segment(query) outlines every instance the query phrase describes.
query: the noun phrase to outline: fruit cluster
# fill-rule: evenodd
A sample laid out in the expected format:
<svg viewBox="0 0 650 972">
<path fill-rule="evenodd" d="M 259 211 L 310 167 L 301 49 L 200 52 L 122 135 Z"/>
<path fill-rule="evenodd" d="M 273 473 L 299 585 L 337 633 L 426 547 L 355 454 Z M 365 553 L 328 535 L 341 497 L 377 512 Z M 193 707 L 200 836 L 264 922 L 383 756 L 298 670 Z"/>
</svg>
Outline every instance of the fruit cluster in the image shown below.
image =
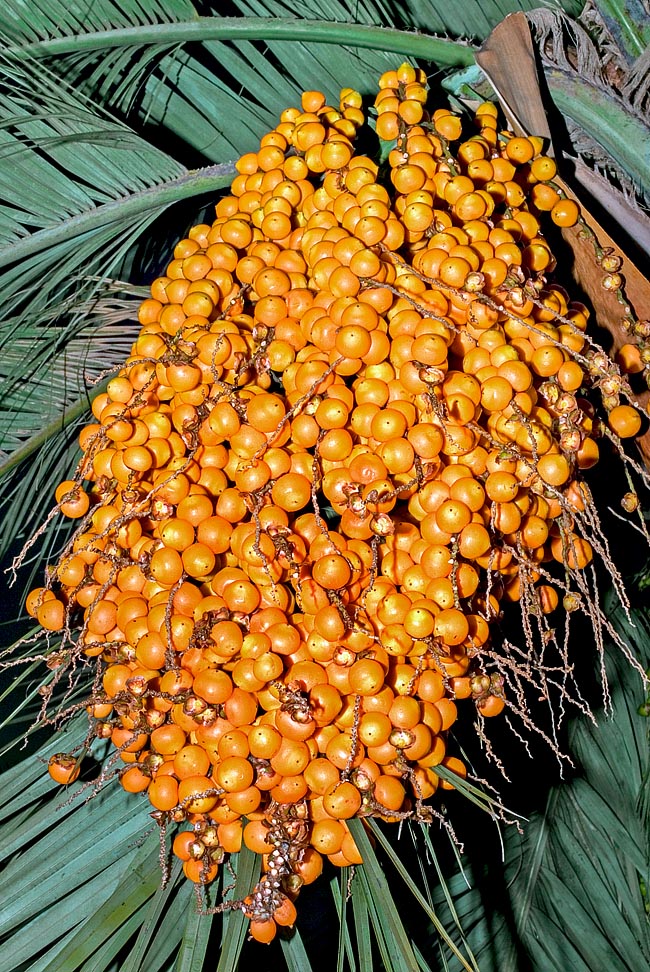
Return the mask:
<svg viewBox="0 0 650 972">
<path fill-rule="evenodd" d="M 581 570 L 603 549 L 582 471 L 596 463 L 602 425 L 587 394 L 601 388 L 612 434 L 636 435 L 642 423 L 612 362 L 586 334 L 588 310 L 548 277 L 556 262 L 540 227 L 547 211 L 559 226 L 576 222 L 579 209 L 552 184 L 556 164 L 541 153 L 541 141 L 498 132 L 495 107 L 486 103 L 476 112 L 476 132 L 461 143 L 461 119 L 445 109 L 428 114 L 423 74 L 407 64 L 381 77 L 375 131 L 384 145 L 385 169 L 355 150 L 355 134 L 364 121 L 360 94 L 344 88 L 337 109 L 309 91 L 237 166 L 230 194 L 217 203 L 215 222 L 193 226 L 139 310 L 140 331 L 130 357 L 93 404 L 94 419 L 79 436 L 83 455 L 76 475 L 55 492 L 60 512 L 82 523 L 45 585 L 29 594 L 27 609 L 49 631 L 64 631 L 64 645 L 51 665 L 81 656 L 97 660 L 97 678 L 88 706 L 92 733 L 115 745 L 102 778 L 117 773 L 126 791 L 146 793 L 158 821 L 186 823 L 172 843 L 189 879 L 201 885 L 213 880 L 223 857 L 245 845 L 264 856 L 265 875 L 244 903 L 254 937 L 266 942 L 296 915 L 290 898 L 322 869 L 322 856 L 339 866 L 362 862 L 346 821 L 355 816 L 430 819 L 428 801 L 445 782 L 437 768 L 464 775 L 463 762 L 447 754 L 447 732 L 458 716 L 456 701 L 465 698 L 479 722 L 509 706 L 489 634 L 504 601 L 518 601 L 550 637 L 545 618 L 559 603 L 574 608 L 585 585 Z M 49 766 L 54 779 L 70 783 L 80 772 L 74 756 L 58 753 Z M 552 562 L 563 565 L 555 583 Z"/>
</svg>

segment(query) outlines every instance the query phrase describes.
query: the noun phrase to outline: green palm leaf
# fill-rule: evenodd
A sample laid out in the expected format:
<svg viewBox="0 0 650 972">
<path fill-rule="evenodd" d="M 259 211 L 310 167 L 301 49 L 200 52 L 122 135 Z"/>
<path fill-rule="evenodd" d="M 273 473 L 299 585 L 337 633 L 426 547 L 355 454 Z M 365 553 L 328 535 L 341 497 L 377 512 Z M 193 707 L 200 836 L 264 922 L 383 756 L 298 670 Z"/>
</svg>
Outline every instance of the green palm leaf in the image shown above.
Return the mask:
<svg viewBox="0 0 650 972">
<path fill-rule="evenodd" d="M 595 28 L 600 27 L 617 47 L 620 58 L 630 66 L 646 51 L 650 40 L 650 25 L 641 0 L 631 0 L 623 6 L 613 0 L 596 0 L 592 14 Z"/>
<path fill-rule="evenodd" d="M 641 195 L 647 197 L 650 192 L 650 161 L 645 153 L 637 149 L 650 140 L 650 119 L 642 98 L 647 96 L 650 75 L 647 57 L 638 59 L 639 72 L 631 71 L 630 90 L 626 88 L 627 69 L 621 71 L 622 81 L 619 92 L 611 86 L 601 68 L 601 54 L 594 40 L 581 26 L 570 21 L 560 13 L 541 9 L 530 16 L 536 33 L 538 46 L 543 52 L 542 61 L 549 90 L 557 109 L 570 122 L 570 133 L 580 145 L 579 132 L 589 141 L 586 150 L 602 168 L 609 166 L 621 173 L 619 177 L 623 184 L 631 183 Z M 636 94 L 641 96 L 636 106 L 631 100 Z"/>
<path fill-rule="evenodd" d="M 506 12 L 530 9 L 532 5 L 525 2 L 495 3 L 466 2 L 453 8 L 439 1 L 427 5 L 426 16 L 418 2 L 384 10 L 375 4 L 319 3 L 286 4 L 275 0 L 235 0 L 242 16 L 225 18 L 212 5 L 173 0 L 158 5 L 155 11 L 143 11 L 139 4 L 103 0 L 93 18 L 83 25 L 53 16 L 49 3 L 36 3 L 27 16 L 20 5 L 10 0 L 11 17 L 0 17 L 0 30 L 15 57 L 33 56 L 47 61 L 60 75 L 85 88 L 113 109 L 136 113 L 147 125 L 163 126 L 206 159 L 219 160 L 254 148 L 255 140 L 303 89 L 318 86 L 330 97 L 338 92 L 341 77 L 352 73 L 361 92 L 372 91 L 377 76 L 394 63 L 395 55 L 417 57 L 443 68 L 472 64 L 474 54 L 464 38 L 486 36 Z M 572 0 L 564 0 L 563 9 L 577 14 L 580 6 Z M 385 27 L 397 13 L 394 29 Z"/>
<path fill-rule="evenodd" d="M 156 19 L 141 17 L 141 9 L 104 1 L 103 12 L 108 29 L 94 30 L 95 21 L 82 33 L 73 26 L 55 24 L 45 3 L 38 30 L 34 29 L 34 11 L 17 13 L 4 27 L 0 14 L 0 37 L 3 31 L 15 57 L 34 56 L 54 64 L 56 70 L 76 84 L 85 80 L 85 87 L 114 109 L 133 110 L 149 125 L 161 125 L 209 160 L 224 159 L 251 149 L 285 106 L 293 102 L 304 88 L 319 86 L 330 96 L 338 92 L 343 71 L 354 71 L 355 82 L 362 90 L 371 91 L 377 76 L 393 63 L 395 54 L 417 56 L 443 64 L 458 65 L 472 62 L 472 50 L 466 45 L 404 30 L 368 26 L 336 4 L 319 11 L 319 19 L 296 20 L 297 11 L 278 4 L 237 4 L 246 17 L 199 16 L 189 4 L 173 2 L 159 11 Z M 265 40 L 263 48 L 252 42 Z"/>
<path fill-rule="evenodd" d="M 637 674 L 615 648 L 607 649 L 607 666 L 612 692 L 612 713 L 597 725 L 585 720 L 575 722 L 569 735 L 571 752 L 580 770 L 576 778 L 551 790 L 544 811 L 534 814 L 521 835 L 510 828 L 505 835 L 505 891 L 500 894 L 491 874 L 478 875 L 472 887 L 467 887 L 460 872 L 449 881 L 459 919 L 483 972 L 518 972 L 522 965 L 522 949 L 528 954 L 531 972 L 563 972 L 568 967 L 591 972 L 604 966 L 631 972 L 650 964 L 650 924 L 643 895 L 650 873 L 650 851 L 646 817 L 642 799 L 649 772 L 648 726 L 637 710 L 644 694 Z M 636 627 L 632 628 L 619 610 L 614 612 L 616 624 L 644 665 L 650 664 L 650 632 L 645 618 L 639 611 L 632 616 Z"/>
<path fill-rule="evenodd" d="M 85 802 L 83 789 L 71 787 L 72 795 L 53 785 L 42 765 L 53 752 L 73 749 L 84 737 L 83 725 L 78 721 L 30 757 L 3 773 L 0 820 L 5 836 L 0 857 L 4 863 L 0 887 L 8 902 L 0 920 L 0 943 L 11 940 L 11 947 L 0 947 L 0 971 L 11 972 L 21 968 L 52 972 L 64 966 L 70 972 L 107 972 L 120 953 L 120 972 L 160 972 L 174 967 L 177 972 L 201 971 L 211 929 L 217 920 L 222 923 L 223 945 L 220 972 L 234 972 L 243 942 L 244 919 L 240 912 L 227 913 L 222 919 L 197 913 L 191 886 L 183 877 L 177 862 L 165 887 L 161 887 L 160 841 L 145 804 L 114 786 Z M 230 893 L 242 898 L 257 880 L 258 857 L 245 850 L 233 860 L 235 881 Z M 10 891 L 19 882 L 22 892 L 17 896 Z M 34 935 L 34 921 L 38 923 L 38 935 Z M 166 934 L 157 934 L 162 924 Z"/>
<path fill-rule="evenodd" d="M 0 340 L 7 349 L 0 366 L 3 394 L 0 410 L 0 449 L 9 454 L 79 398 L 87 399 L 88 381 L 122 361 L 130 336 L 121 321 L 104 324 L 109 353 L 102 353 L 100 328 L 98 345 L 96 320 L 87 321 L 100 283 L 119 271 L 137 239 L 170 204 L 185 197 L 215 190 L 226 184 L 232 173 L 228 166 L 192 173 L 170 156 L 148 144 L 134 132 L 61 84 L 30 60 L 21 64 L 5 61 L 5 93 L 0 110 L 0 179 L 6 204 L 0 211 L 0 282 L 6 307 L 12 309 L 0 326 Z"/>
</svg>

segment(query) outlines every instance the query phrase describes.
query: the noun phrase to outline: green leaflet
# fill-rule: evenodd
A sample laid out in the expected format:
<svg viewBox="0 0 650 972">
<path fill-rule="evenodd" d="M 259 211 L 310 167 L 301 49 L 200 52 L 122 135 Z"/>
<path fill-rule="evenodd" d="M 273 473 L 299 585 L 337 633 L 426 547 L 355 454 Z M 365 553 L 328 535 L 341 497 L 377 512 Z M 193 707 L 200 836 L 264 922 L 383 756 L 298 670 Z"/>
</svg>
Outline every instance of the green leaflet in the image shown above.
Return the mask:
<svg viewBox="0 0 650 972">
<path fill-rule="evenodd" d="M 211 18 L 198 18 L 182 23 L 172 23 L 87 33 L 74 39 L 57 38 L 47 41 L 38 41 L 12 50 L 12 54 L 20 56 L 51 56 L 96 49 L 112 49 L 118 47 L 129 47 L 152 43 L 167 46 L 191 41 L 261 39 L 269 41 L 281 40 L 321 43 L 371 49 L 380 49 L 453 66 L 470 63 L 472 55 L 470 47 L 423 35 L 417 35 L 389 28 L 376 28 L 358 24 L 354 25 L 323 21 L 304 21 L 274 18 L 215 17 Z"/>
<path fill-rule="evenodd" d="M 355 878 L 361 885 L 378 946 L 384 962 L 390 972 L 415 972 L 418 965 L 411 941 L 398 913 L 387 879 L 374 851 L 361 821 L 354 818 L 347 822 L 364 862 L 363 866 L 356 871 Z"/>
<path fill-rule="evenodd" d="M 157 838 L 155 834 L 152 839 L 148 839 L 133 860 L 127 874 L 116 889 L 79 929 L 68 943 L 66 950 L 66 960 L 71 970 L 76 969 L 94 953 L 100 931 L 103 937 L 118 930 L 123 922 L 127 920 L 146 903 L 160 885 L 160 870 L 156 845 Z M 56 959 L 50 968 L 46 967 L 42 972 L 57 972 Z M 146 917 L 146 908 L 140 916 L 141 920 Z"/>
<path fill-rule="evenodd" d="M 556 69 L 548 68 L 545 75 L 551 96 L 559 111 L 573 119 L 622 167 L 635 184 L 644 192 L 650 191 L 650 131 L 646 122 L 639 116 L 626 109 L 622 102 L 601 89 L 576 76 L 572 76 Z"/>
<path fill-rule="evenodd" d="M 214 920 L 213 916 L 200 914 L 190 903 L 188 907 L 188 914 L 176 962 L 174 966 L 174 972 L 201 972 L 205 963 L 209 940 Z"/>
<path fill-rule="evenodd" d="M 551 790 L 544 813 L 536 813 L 525 826 L 522 837 L 511 826 L 505 833 L 504 895 L 489 877 L 478 877 L 473 888 L 464 888 L 460 873 L 448 881 L 460 920 L 482 972 L 519 972 L 524 952 L 529 956 L 531 972 L 565 972 L 566 968 L 592 971 L 605 965 L 622 970 L 644 968 L 650 961 L 650 931 L 639 884 L 648 872 L 650 857 L 646 826 L 637 800 L 649 762 L 645 721 L 635 711 L 643 692 L 637 673 L 616 649 L 608 648 L 607 664 L 613 696 L 614 715 L 597 725 L 576 719 L 570 735 L 571 747 L 581 765 L 582 775 Z M 647 664 L 650 651 L 645 620 L 640 613 L 632 616 L 637 628 L 631 628 L 619 610 L 614 618 L 643 664 Z M 442 903 L 442 892 L 435 892 L 434 901 Z"/>
<path fill-rule="evenodd" d="M 350 868 L 345 867 L 340 869 L 339 875 L 334 877 L 330 880 L 330 886 L 339 918 L 339 929 L 337 959 L 337 972 L 342 972 L 347 958 L 351 972 L 356 972 L 356 960 L 352 944 L 350 932 L 349 909 L 348 894 L 349 882 L 352 876 Z M 358 941 L 360 964 L 361 962 L 361 946 Z"/>
<path fill-rule="evenodd" d="M 269 17 L 269 10 L 259 7 L 260 16 L 176 19 L 135 27 L 125 25 L 80 36 L 60 35 L 15 49 L 15 57 L 33 56 L 45 58 L 72 83 L 84 83 L 92 64 L 93 93 L 110 99 L 111 107 L 117 103 L 126 114 L 137 96 L 139 115 L 149 124 L 162 124 L 205 159 L 218 160 L 253 149 L 262 132 L 274 125 L 280 112 L 289 104 L 296 103 L 303 88 L 320 87 L 334 100 L 349 74 L 361 91 L 373 91 L 378 76 L 398 59 L 410 56 L 450 66 L 472 63 L 473 55 L 468 44 L 408 31 L 321 19 L 297 20 L 293 10 Z M 116 5 L 114 21 L 122 20 L 120 5 Z M 255 45 L 253 41 L 265 41 L 265 48 Z"/>
<path fill-rule="evenodd" d="M 142 972 L 143 968 L 150 963 L 151 952 L 157 928 L 169 906 L 170 898 L 178 897 L 180 879 L 182 875 L 182 865 L 179 859 L 175 859 L 172 866 L 166 887 L 159 887 L 155 894 L 150 898 L 133 947 L 124 961 L 122 967 L 122 972 Z M 189 899 L 190 903 L 190 889 L 184 881 L 180 897 Z M 171 922 L 170 927 L 175 928 Z"/>
<path fill-rule="evenodd" d="M 170 898 L 168 906 L 161 915 L 159 923 L 153 930 L 138 972 L 169 972 L 179 954 L 182 943 L 195 929 L 194 919 L 197 915 L 197 906 L 193 888 L 187 880 L 181 875 Z M 205 924 L 196 937 L 196 948 L 195 961 L 199 961 L 201 956 L 201 943 L 210 930 L 211 922 L 209 916 L 204 919 Z"/>
<path fill-rule="evenodd" d="M 102 943 L 83 964 L 80 968 L 80 972 L 104 972 L 115 969 L 114 961 L 117 955 L 122 951 L 126 944 L 137 931 L 140 926 L 146 905 L 143 905 L 135 911 L 112 932 L 108 933 L 107 937 L 98 934 L 97 938 Z M 64 955 L 68 942 L 66 938 L 65 948 L 61 950 Z"/>
<path fill-rule="evenodd" d="M 594 5 L 608 30 L 611 34 L 625 60 L 630 64 L 644 52 L 650 42 L 650 25 L 646 8 L 641 0 L 595 0 Z"/>
<path fill-rule="evenodd" d="M 18 899 L 8 900 L 0 921 L 0 934 L 6 934 L 23 922 L 39 915 L 46 906 L 78 887 L 79 883 L 85 881 L 123 855 L 123 847 L 139 836 L 143 828 L 142 812 L 135 813 L 132 805 L 127 808 L 117 808 L 114 801 L 96 800 L 89 813 L 88 804 L 84 806 L 85 813 L 78 811 L 64 818 L 56 828 L 51 828 L 18 857 L 14 857 L 2 874 L 0 889 L 6 894 L 20 874 L 21 894 Z M 47 849 L 55 835 L 61 847 L 66 847 L 66 859 L 59 861 L 56 855 L 48 854 Z M 58 937 L 60 926 L 56 925 L 50 932 Z"/>
<path fill-rule="evenodd" d="M 0 208 L 0 281 L 7 310 L 0 325 L 0 341 L 7 349 L 0 366 L 3 395 L 0 410 L 0 448 L 6 453 L 17 451 L 27 438 L 40 435 L 43 425 L 84 396 L 90 381 L 123 360 L 130 344 L 130 327 L 111 325 L 113 339 L 102 360 L 94 362 L 88 344 L 98 327 L 92 298 L 96 298 L 103 280 L 119 273 L 140 235 L 172 204 L 186 198 L 213 193 L 229 183 L 233 170 L 228 164 L 194 172 L 153 146 L 28 59 L 20 64 L 3 58 L 5 96 L 0 107 L 0 189 L 5 205 Z M 85 321 L 94 325 L 90 334 Z"/>
<path fill-rule="evenodd" d="M 61 945 L 67 950 L 78 926 L 86 913 L 88 901 L 100 900 L 106 889 L 116 887 L 124 874 L 126 863 L 123 859 L 115 861 L 89 881 L 80 884 L 77 888 L 48 907 L 44 908 L 39 918 L 43 928 L 43 935 L 34 936 L 32 924 L 28 922 L 23 924 L 11 937 L 11 950 L 0 959 L 0 969 L 4 972 L 11 972 L 25 963 L 35 963 L 36 968 L 56 967 L 56 963 L 61 961 Z M 62 930 L 70 930 L 61 943 L 59 937 Z M 46 944 L 49 946 L 43 955 L 43 948 Z"/>
<path fill-rule="evenodd" d="M 282 937 L 280 940 L 282 951 L 287 964 L 287 968 L 288 972 L 313 972 L 312 966 L 310 962 L 301 937 L 298 928 L 295 927 L 288 938 Z"/>
<path fill-rule="evenodd" d="M 359 972 L 372 972 L 373 967 L 372 954 L 372 943 L 368 907 L 363 896 L 358 893 L 352 895 L 351 901 L 354 918 L 354 929 L 359 959 Z"/>
<path fill-rule="evenodd" d="M 224 912 L 222 928 L 221 950 L 216 972 L 235 972 L 247 932 L 248 920 L 240 909 L 231 909 Z M 243 845 L 233 864 L 236 871 L 236 878 L 234 886 L 225 900 L 237 901 L 244 898 L 254 887 L 259 877 L 261 863 L 258 856 Z"/>
<path fill-rule="evenodd" d="M 398 853 L 392 846 L 390 841 L 386 838 L 377 822 L 370 818 L 369 823 L 371 831 L 387 855 L 405 883 L 410 893 L 432 923 L 437 933 L 456 958 L 468 972 L 477 972 L 477 967 L 474 958 L 470 951 L 467 960 L 461 954 L 437 916 L 433 908 L 424 896 L 402 862 Z"/>
</svg>

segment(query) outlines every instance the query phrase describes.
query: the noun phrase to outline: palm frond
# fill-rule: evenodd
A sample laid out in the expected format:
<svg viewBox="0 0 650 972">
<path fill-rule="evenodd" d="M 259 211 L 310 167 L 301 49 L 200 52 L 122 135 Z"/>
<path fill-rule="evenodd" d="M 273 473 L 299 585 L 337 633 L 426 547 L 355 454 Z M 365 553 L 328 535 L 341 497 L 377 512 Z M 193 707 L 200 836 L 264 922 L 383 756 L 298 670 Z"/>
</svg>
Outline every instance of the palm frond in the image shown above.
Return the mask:
<svg viewBox="0 0 650 972">
<path fill-rule="evenodd" d="M 6 305 L 14 311 L 0 324 L 0 340 L 5 350 L 0 371 L 4 391 L 0 411 L 0 449 L 9 454 L 73 402 L 86 395 L 89 382 L 120 359 L 128 340 L 122 324 L 109 326 L 105 336 L 113 351 L 103 362 L 102 339 L 88 317 L 101 282 L 117 272 L 137 239 L 175 200 L 223 187 L 232 173 L 228 165 L 194 173 L 83 98 L 29 60 L 19 64 L 5 60 L 4 95 L 0 112 L 0 178 L 5 204 L 0 211 L 0 280 Z"/>
<path fill-rule="evenodd" d="M 573 102 L 563 114 L 563 124 L 552 133 L 547 108 L 540 91 L 536 52 L 528 22 L 521 14 L 509 17 L 495 29 L 476 55 L 477 61 L 498 95 L 509 123 L 517 132 L 536 133 L 547 139 L 550 154 L 562 155 L 576 182 L 588 193 L 589 207 L 596 201 L 611 226 L 618 226 L 615 235 L 626 234 L 639 250 L 650 254 L 650 217 L 637 197 L 647 196 L 647 166 L 644 161 L 634 162 L 635 174 L 626 172 L 621 165 L 615 164 L 603 144 L 612 132 L 624 129 L 627 119 L 634 118 L 634 125 L 647 126 L 642 114 L 636 111 L 626 92 L 628 82 L 622 85 L 620 95 L 606 84 L 605 73 L 599 62 L 602 49 L 578 24 L 572 24 L 566 31 L 550 29 L 550 25 L 567 23 L 556 14 L 540 10 L 530 16 L 548 42 L 545 49 L 547 69 L 546 79 L 552 95 L 561 102 L 566 95 L 562 90 L 561 72 L 551 69 L 550 62 L 563 61 L 565 74 L 573 72 L 575 84 L 582 86 L 589 121 L 587 127 L 599 127 L 601 142 L 596 142 L 578 120 L 581 110 Z M 608 305 L 598 275 L 589 281 L 588 266 L 578 258 L 580 240 L 576 236 L 576 277 L 594 305 L 601 324 L 615 330 L 620 314 L 615 303 Z M 627 297 L 641 309 L 647 303 L 642 278 L 626 255 Z M 583 210 L 602 245 L 616 245 L 614 240 L 605 240 L 605 231 L 588 212 L 583 199 Z M 588 89 L 591 83 L 597 88 L 599 99 L 609 105 L 602 118 L 593 110 L 593 99 Z M 577 38 L 575 56 L 569 52 L 571 33 Z"/>
<path fill-rule="evenodd" d="M 626 94 L 617 92 L 603 73 L 599 51 L 593 41 L 581 26 L 558 12 L 540 9 L 529 15 L 540 53 L 550 94 L 559 112 L 573 122 L 600 149 L 592 152 L 596 163 L 613 171 L 622 170 L 622 182 L 629 180 L 641 195 L 647 197 L 650 192 L 650 163 L 637 146 L 647 144 L 650 134 L 650 122 L 648 117 L 634 107 Z"/>
<path fill-rule="evenodd" d="M 175 968 L 176 972 L 194 972 L 202 967 L 211 931 L 218 921 L 222 925 L 222 959 L 218 972 L 234 972 L 244 941 L 244 916 L 239 912 L 226 913 L 222 918 L 198 913 L 190 884 L 183 878 L 178 861 L 163 888 L 159 837 L 141 801 L 111 787 L 88 799 L 92 791 L 75 785 L 66 792 L 53 785 L 43 767 L 53 752 L 74 749 L 84 738 L 84 720 L 77 719 L 28 758 L 1 774 L 0 822 L 4 836 L 0 859 L 4 864 L 0 888 L 11 902 L 0 917 L 0 943 L 11 941 L 11 947 L 0 946 L 0 972 L 15 972 L 19 969 L 55 972 L 63 967 L 72 972 L 110 972 L 118 955 L 120 972 L 161 972 Z M 257 878 L 259 859 L 245 848 L 233 861 L 233 882 L 226 896 L 245 897 Z M 37 917 L 39 933 L 34 935 L 32 922 Z M 10 894 L 20 881 L 21 895 Z M 165 935 L 157 934 L 161 923 L 165 925 Z M 227 870 L 224 885 L 231 883 Z"/>
<path fill-rule="evenodd" d="M 644 52 L 650 43 L 650 26 L 647 8 L 644 7 L 643 0 L 631 0 L 622 6 L 612 0 L 594 0 L 586 14 L 592 21 L 597 19 L 615 47 L 622 61 L 630 67 Z"/>
<path fill-rule="evenodd" d="M 48 438 L 42 442 L 33 459 L 24 465 L 20 464 L 11 468 L 3 480 L 0 496 L 0 553 L 8 567 L 7 560 L 11 562 L 23 545 L 45 520 L 54 505 L 54 490 L 57 484 L 69 476 L 70 470 L 75 468 L 79 453 L 77 438 L 81 423 L 80 416 L 86 412 L 86 403 L 82 401 L 73 422 L 55 430 L 50 425 Z M 37 574 L 42 576 L 44 563 L 52 562 L 69 532 L 69 525 L 58 518 L 41 537 L 41 542 L 28 553 L 22 564 L 17 595 L 28 590 Z M 17 616 L 23 605 L 13 603 L 15 595 L 5 601 L 6 616 Z M 13 576 L 5 574 L 4 580 L 13 586 Z"/>
<path fill-rule="evenodd" d="M 44 324 L 50 315 L 45 314 L 38 324 L 28 322 L 17 330 L 18 336 L 6 347 L 0 365 L 0 380 L 7 388 L 0 417 L 0 440 L 4 452 L 11 455 L 11 465 L 26 457 L 25 446 L 32 437 L 40 437 L 50 421 L 61 421 L 61 407 L 70 408 L 70 404 L 81 400 L 85 409 L 98 381 L 108 372 L 123 362 L 128 355 L 132 344 L 137 305 L 136 301 L 122 301 L 120 305 L 99 296 L 88 302 L 87 310 L 78 306 L 80 324 L 69 339 L 65 339 L 65 326 L 60 319 L 52 320 L 50 326 L 54 352 L 48 350 L 41 338 Z M 30 359 L 32 365 L 28 393 L 22 383 L 13 383 L 12 378 L 23 367 L 26 359 Z M 9 462 L 0 464 L 0 477 L 9 470 Z M 32 376 L 40 370 L 46 380 L 39 381 Z M 58 335 L 62 332 L 63 340 L 59 349 Z"/>
<path fill-rule="evenodd" d="M 575 778 L 551 790 L 544 809 L 533 815 L 520 834 L 510 827 L 505 834 L 505 865 L 496 864 L 486 873 L 455 874 L 448 882 L 462 926 L 482 972 L 518 972 L 523 967 L 535 972 L 564 972 L 568 967 L 590 972 L 605 965 L 628 972 L 650 964 L 650 925 L 643 897 L 650 870 L 650 850 L 647 837 L 647 821 L 639 800 L 649 769 L 648 722 L 636 711 L 644 693 L 637 674 L 616 650 L 607 649 L 607 668 L 612 687 L 612 713 L 597 725 L 586 720 L 574 722 L 569 735 L 570 749 L 580 769 Z M 614 611 L 616 626 L 625 636 L 643 665 L 650 661 L 650 631 L 641 612 L 634 613 L 632 628 L 619 609 Z M 443 908 L 442 894 L 437 890 L 433 898 Z"/>
<path fill-rule="evenodd" d="M 53 24 L 47 3 L 42 17 L 39 5 L 27 18 L 22 11 L 5 23 L 0 13 L 0 36 L 6 36 L 13 57 L 46 59 L 59 74 L 125 113 L 136 112 L 139 119 L 153 129 L 161 125 L 206 159 L 215 160 L 248 151 L 288 104 L 294 103 L 303 89 L 318 86 L 333 98 L 338 92 L 349 72 L 361 90 L 370 91 L 377 76 L 393 64 L 395 55 L 418 57 L 441 64 L 457 65 L 472 62 L 472 49 L 466 44 L 406 30 L 335 20 L 339 6 L 319 11 L 319 20 L 298 20 L 294 11 L 275 4 L 237 4 L 246 17 L 198 16 L 193 8 L 171 4 L 154 23 L 144 17 L 134 26 L 139 10 L 103 1 L 106 28 L 96 30 L 94 21 L 83 33 Z"/>
<path fill-rule="evenodd" d="M 271 15 L 279 17 L 292 15 L 307 19 L 322 17 L 338 21 L 382 25 L 393 24 L 397 27 L 419 31 L 443 37 L 478 39 L 484 38 L 503 17 L 512 12 L 529 10 L 537 4 L 524 0 L 489 1 L 467 0 L 461 5 L 452 5 L 438 0 L 434 0 L 424 5 L 415 0 L 406 0 L 397 7 L 388 0 L 382 0 L 376 3 L 371 0 L 328 0 L 325 4 L 319 0 L 298 0 L 294 3 L 289 0 L 236 0 L 237 7 L 245 13 L 253 12 L 260 16 Z M 577 0 L 563 0 L 551 5 L 573 16 L 578 16 L 583 4 Z"/>
<path fill-rule="evenodd" d="M 68 18 L 56 19 L 49 4 L 41 0 L 30 8 L 28 17 L 17 0 L 10 0 L 6 16 L 0 15 L 0 33 L 16 57 L 33 56 L 48 63 L 60 75 L 92 92 L 113 110 L 132 113 L 151 128 L 163 126 L 206 159 L 216 160 L 252 149 L 256 138 L 304 88 L 319 86 L 331 97 L 338 93 L 342 77 L 352 73 L 360 90 L 370 92 L 379 73 L 391 66 L 396 55 L 419 58 L 441 69 L 472 63 L 472 49 L 464 39 L 485 36 L 506 13 L 531 7 L 525 0 L 509 0 L 507 4 L 471 2 L 453 6 L 438 1 L 427 6 L 426 17 L 421 4 L 356 4 L 341 2 L 287 4 L 277 0 L 237 0 L 238 17 L 221 17 L 218 5 L 207 3 L 192 5 L 181 0 L 157 4 L 154 12 L 123 0 L 104 0 L 87 24 Z M 562 8 L 577 15 L 580 5 L 572 0 L 564 0 Z"/>
</svg>

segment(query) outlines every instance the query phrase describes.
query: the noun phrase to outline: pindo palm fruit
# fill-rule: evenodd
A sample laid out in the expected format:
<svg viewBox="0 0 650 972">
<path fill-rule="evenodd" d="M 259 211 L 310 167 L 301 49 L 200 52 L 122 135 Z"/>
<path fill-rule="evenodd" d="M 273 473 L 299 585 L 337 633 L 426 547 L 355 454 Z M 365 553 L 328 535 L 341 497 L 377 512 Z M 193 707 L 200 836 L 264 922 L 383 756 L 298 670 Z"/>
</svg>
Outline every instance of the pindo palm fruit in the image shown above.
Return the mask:
<svg viewBox="0 0 650 972">
<path fill-rule="evenodd" d="M 482 721 L 505 710 L 523 720 L 521 678 L 547 684 L 532 630 L 539 630 L 548 657 L 556 640 L 547 616 L 569 602 L 606 627 L 597 605 L 591 604 L 584 568 L 608 550 L 583 473 L 597 462 L 603 438 L 642 476 L 618 438 L 637 435 L 642 422 L 618 368 L 587 333 L 588 310 L 552 278 L 555 257 L 543 229 L 549 218 L 563 227 L 580 219 L 579 210 L 554 184 L 555 162 L 540 153 L 540 140 L 499 132 L 495 106 L 480 105 L 472 132 L 447 108 L 429 112 L 423 72 L 404 64 L 380 78 L 375 129 L 388 161 L 386 172 L 354 147 L 357 130 L 365 124 L 359 92 L 344 88 L 337 108 L 312 91 L 238 162 L 230 193 L 217 202 L 215 222 L 193 226 L 139 310 L 140 331 L 125 364 L 92 403 L 94 420 L 80 434 L 82 457 L 75 474 L 55 492 L 60 511 L 80 524 L 44 587 L 30 593 L 26 609 L 46 630 L 63 633 L 63 659 L 92 660 L 97 672 L 87 704 L 92 733 L 114 744 L 101 778 L 117 775 L 125 791 L 144 794 L 159 822 L 180 824 L 172 845 L 190 880 L 204 886 L 243 844 L 264 858 L 264 876 L 241 906 L 251 920 L 251 936 L 266 942 L 295 919 L 295 892 L 318 876 L 327 857 L 337 867 L 362 862 L 347 822 L 354 817 L 430 821 L 436 789 L 466 774 L 462 762 L 448 752 L 448 731 L 459 715 Z M 527 645 L 520 650 L 491 638 L 505 604 L 520 601 Z M 56 754 L 49 768 L 57 782 L 71 782 L 79 771 L 74 756 Z"/>
</svg>

